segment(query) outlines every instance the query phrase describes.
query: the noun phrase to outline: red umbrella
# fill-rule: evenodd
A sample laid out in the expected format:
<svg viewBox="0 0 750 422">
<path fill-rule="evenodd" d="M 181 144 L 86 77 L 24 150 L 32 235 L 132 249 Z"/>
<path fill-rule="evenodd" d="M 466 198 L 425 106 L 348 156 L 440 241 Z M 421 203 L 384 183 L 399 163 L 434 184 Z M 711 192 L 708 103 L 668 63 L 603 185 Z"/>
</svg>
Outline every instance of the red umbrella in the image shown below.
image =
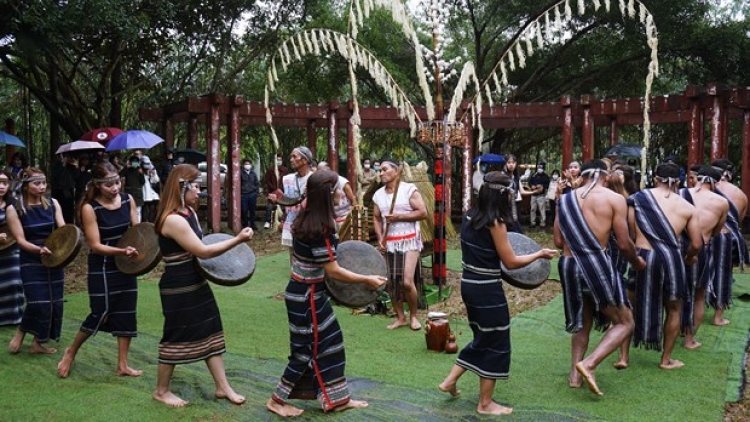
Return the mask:
<svg viewBox="0 0 750 422">
<path fill-rule="evenodd" d="M 91 130 L 87 132 L 81 136 L 80 140 L 90 141 L 94 141 L 102 143 L 106 143 L 113 138 L 120 134 L 124 131 L 115 127 L 106 127 L 104 128 L 99 128 Z"/>
</svg>

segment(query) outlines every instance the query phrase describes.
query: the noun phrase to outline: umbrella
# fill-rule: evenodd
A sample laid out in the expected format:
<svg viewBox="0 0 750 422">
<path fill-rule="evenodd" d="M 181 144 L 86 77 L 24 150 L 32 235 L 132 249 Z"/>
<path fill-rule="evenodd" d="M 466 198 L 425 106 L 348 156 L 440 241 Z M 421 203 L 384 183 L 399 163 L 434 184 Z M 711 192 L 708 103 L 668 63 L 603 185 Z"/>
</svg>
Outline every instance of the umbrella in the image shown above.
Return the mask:
<svg viewBox="0 0 750 422">
<path fill-rule="evenodd" d="M 114 127 L 105 127 L 91 130 L 86 133 L 80 137 L 80 140 L 89 141 L 94 141 L 98 142 L 105 143 L 123 132 L 121 129 Z"/>
<path fill-rule="evenodd" d="M 125 149 L 149 149 L 160 143 L 165 142 L 162 138 L 152 132 L 141 130 L 129 130 L 116 136 L 109 141 L 106 147 L 106 151 L 111 151 Z"/>
<path fill-rule="evenodd" d="M 489 153 L 491 154 L 485 154 L 475 157 L 472 163 L 475 164 L 479 161 L 484 164 L 488 164 L 491 165 L 496 164 L 503 165 L 505 162 L 505 157 L 502 155 Z"/>
<path fill-rule="evenodd" d="M 623 157 L 640 157 L 642 147 L 639 145 L 622 143 L 618 143 L 610 148 L 605 152 L 604 157 L 612 156 Z"/>
<path fill-rule="evenodd" d="M 207 160 L 206 154 L 200 151 L 193 149 L 188 148 L 186 149 L 179 149 L 175 150 L 173 154 L 176 159 L 179 159 L 179 157 L 184 157 L 184 162 L 189 164 L 193 164 L 197 165 L 198 163 L 203 162 Z"/>
<path fill-rule="evenodd" d="M 59 146 L 55 154 L 69 153 L 70 152 L 83 150 L 104 149 L 104 146 L 98 142 L 79 140 Z"/>
<path fill-rule="evenodd" d="M 17 137 L 13 135 L 7 133 L 3 131 L 0 131 L 0 144 L 19 147 L 24 148 L 26 147 L 23 141 L 22 141 Z"/>
</svg>

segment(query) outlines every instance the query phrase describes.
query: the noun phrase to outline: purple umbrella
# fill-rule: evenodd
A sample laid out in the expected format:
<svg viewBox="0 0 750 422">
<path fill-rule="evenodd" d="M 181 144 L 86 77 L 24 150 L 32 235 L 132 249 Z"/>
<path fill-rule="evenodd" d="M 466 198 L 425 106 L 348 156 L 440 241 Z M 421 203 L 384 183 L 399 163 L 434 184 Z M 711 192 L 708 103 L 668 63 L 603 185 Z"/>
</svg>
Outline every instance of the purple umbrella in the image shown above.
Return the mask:
<svg viewBox="0 0 750 422">
<path fill-rule="evenodd" d="M 106 147 L 106 151 L 112 151 L 126 149 L 149 149 L 160 143 L 165 142 L 162 138 L 152 132 L 141 130 L 129 130 L 116 136 L 109 141 Z"/>
</svg>

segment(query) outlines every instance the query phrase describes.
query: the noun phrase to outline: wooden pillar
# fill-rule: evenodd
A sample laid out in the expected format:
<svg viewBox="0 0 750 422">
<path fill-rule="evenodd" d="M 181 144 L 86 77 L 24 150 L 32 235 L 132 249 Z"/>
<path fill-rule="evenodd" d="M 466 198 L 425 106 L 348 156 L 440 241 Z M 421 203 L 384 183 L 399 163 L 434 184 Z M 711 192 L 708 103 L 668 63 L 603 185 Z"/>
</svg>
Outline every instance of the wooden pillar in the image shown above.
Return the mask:
<svg viewBox="0 0 750 422">
<path fill-rule="evenodd" d="M 610 119 L 610 146 L 615 146 L 619 141 L 619 128 L 617 124 L 617 119 L 615 116 L 611 116 Z"/>
<path fill-rule="evenodd" d="M 688 87 L 686 94 L 690 99 L 689 105 L 690 109 L 689 138 L 687 165 L 688 170 L 693 165 L 704 163 L 704 121 L 703 112 L 700 106 L 700 100 L 698 91 L 696 87 Z"/>
<path fill-rule="evenodd" d="M 228 213 L 227 218 L 228 225 L 236 234 L 242 229 L 241 222 L 241 162 L 242 160 L 240 148 L 241 144 L 240 133 L 240 108 L 244 102 L 242 96 L 232 96 L 229 101 L 230 109 L 230 113 L 228 121 L 228 129 L 229 139 L 228 152 L 229 156 L 228 171 L 225 184 L 225 193 L 227 200 Z M 250 222 L 251 226 L 255 222 Z"/>
<path fill-rule="evenodd" d="M 210 117 L 207 123 L 206 142 L 207 148 L 207 186 L 208 190 L 207 213 L 209 230 L 215 233 L 220 232 L 221 226 L 221 200 L 220 167 L 221 160 L 220 153 L 220 109 L 223 98 L 218 95 L 213 95 L 212 98 Z"/>
<path fill-rule="evenodd" d="M 711 84 L 708 89 L 708 94 L 712 99 L 711 130 L 711 149 L 710 162 L 722 158 L 726 158 L 726 154 L 723 150 L 724 141 L 721 137 L 726 133 L 723 127 L 725 119 L 723 115 L 725 112 L 721 94 L 720 96 L 719 87 L 715 84 Z"/>
<path fill-rule="evenodd" d="M 473 129 L 470 123 L 470 119 L 467 117 L 464 121 L 464 135 L 462 153 L 462 209 L 461 207 L 462 214 L 465 214 L 469 209 L 471 205 L 472 183 L 472 161 L 477 149 L 476 149 L 473 137 Z"/>
<path fill-rule="evenodd" d="M 189 120 L 187 130 L 188 139 L 187 140 L 187 148 L 197 149 L 198 141 L 198 125 L 197 121 L 199 115 L 190 113 Z"/>
<path fill-rule="evenodd" d="M 750 109 L 744 109 L 743 112 L 742 135 L 742 151 L 741 174 L 742 179 L 741 184 L 741 188 L 746 196 L 750 197 Z M 741 227 L 745 216 L 741 216 Z"/>
<path fill-rule="evenodd" d="M 584 162 L 594 159 L 594 126 L 590 108 L 591 104 L 591 98 L 588 94 L 581 96 L 581 105 L 583 109 L 582 136 L 582 159 Z"/>
<path fill-rule="evenodd" d="M 165 148 L 170 147 L 174 147 L 174 122 L 171 117 L 164 119 L 162 123 L 163 133 L 165 141 L 164 146 Z"/>
<path fill-rule="evenodd" d="M 562 167 L 566 168 L 573 159 L 573 122 L 570 96 L 562 96 L 560 103 L 562 107 L 562 118 L 563 122 L 562 133 L 562 156 L 563 160 Z"/>
</svg>

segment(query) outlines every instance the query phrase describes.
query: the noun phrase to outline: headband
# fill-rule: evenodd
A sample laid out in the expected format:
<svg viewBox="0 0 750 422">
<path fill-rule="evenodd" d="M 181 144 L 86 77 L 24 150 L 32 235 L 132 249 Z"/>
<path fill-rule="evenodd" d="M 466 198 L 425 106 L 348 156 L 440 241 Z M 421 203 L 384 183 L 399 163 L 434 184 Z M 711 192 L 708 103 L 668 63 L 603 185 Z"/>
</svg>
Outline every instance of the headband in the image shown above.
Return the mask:
<svg viewBox="0 0 750 422">
<path fill-rule="evenodd" d="M 672 190 L 672 186 L 675 185 L 679 185 L 680 181 L 679 177 L 668 177 L 654 176 L 654 179 L 657 180 L 662 183 L 667 183 L 669 188 L 669 190 L 665 196 L 665 198 L 668 198 Z"/>
<path fill-rule="evenodd" d="M 610 173 L 606 170 L 598 168 L 589 168 L 580 173 L 580 177 L 588 177 L 593 178 L 593 181 L 586 189 L 582 194 L 581 198 L 585 199 L 588 194 L 598 182 L 599 178 L 602 173 L 607 177 Z"/>
<path fill-rule="evenodd" d="M 92 181 L 94 183 L 110 183 L 115 182 L 120 180 L 120 176 L 116 174 L 116 176 L 100 178 L 93 178 Z"/>
<path fill-rule="evenodd" d="M 512 188 L 499 183 L 489 183 L 485 182 L 482 186 L 485 186 L 491 189 L 499 191 L 501 194 L 508 190 L 512 190 Z"/>
<path fill-rule="evenodd" d="M 38 175 L 28 176 L 24 175 L 20 180 L 21 184 L 40 181 L 46 181 L 46 176 L 44 175 Z"/>
<path fill-rule="evenodd" d="M 722 177 L 724 177 L 729 181 L 733 180 L 732 179 L 732 173 L 729 168 L 725 169 L 717 166 L 712 166 L 712 168 L 722 172 Z"/>
</svg>

